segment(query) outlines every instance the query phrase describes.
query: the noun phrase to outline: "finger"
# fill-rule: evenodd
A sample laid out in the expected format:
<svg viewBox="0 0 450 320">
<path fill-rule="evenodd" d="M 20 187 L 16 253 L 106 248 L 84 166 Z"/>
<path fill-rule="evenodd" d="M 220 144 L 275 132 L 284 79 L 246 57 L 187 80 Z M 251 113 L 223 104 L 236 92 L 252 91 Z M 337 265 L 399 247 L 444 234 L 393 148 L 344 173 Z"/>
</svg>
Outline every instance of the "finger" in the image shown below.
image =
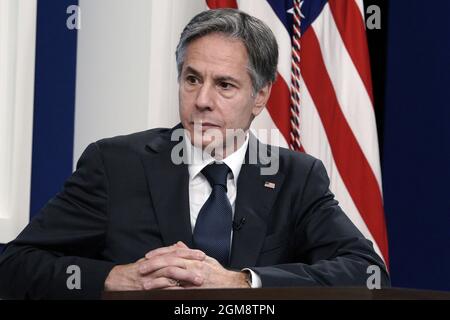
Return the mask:
<svg viewBox="0 0 450 320">
<path fill-rule="evenodd" d="M 182 285 L 177 287 L 165 288 L 168 289 L 176 289 L 180 288 L 185 289 L 196 289 L 200 287 L 198 286 L 188 285 L 184 285 L 184 284 Z"/>
<path fill-rule="evenodd" d="M 149 259 L 149 258 L 160 255 L 169 253 L 175 250 L 175 246 L 170 246 L 166 247 L 162 247 L 152 250 L 147 253 L 146 252 L 145 258 Z"/>
<path fill-rule="evenodd" d="M 186 289 L 182 286 L 172 286 L 174 287 L 170 287 L 162 288 L 165 290 L 179 290 Z M 191 287 L 194 288 L 196 287 Z"/>
<path fill-rule="evenodd" d="M 179 241 L 174 245 L 181 248 L 185 248 L 188 249 L 189 247 L 181 241 Z"/>
<path fill-rule="evenodd" d="M 206 262 L 210 264 L 221 265 L 220 262 L 218 262 L 215 258 L 208 256 L 206 256 L 204 260 L 204 262 Z"/>
<path fill-rule="evenodd" d="M 193 259 L 190 253 L 180 253 L 181 257 L 173 255 L 163 255 L 154 257 L 146 260 L 139 263 L 137 271 L 142 275 L 150 274 L 164 268 L 172 266 L 184 269 L 197 269 L 202 266 L 203 261 L 200 259 Z M 203 259 L 206 259 L 206 255 L 202 254 L 204 255 Z"/>
<path fill-rule="evenodd" d="M 181 250 L 190 250 L 196 252 L 202 252 L 199 250 L 191 249 L 181 242 L 179 242 L 171 246 L 158 248 L 147 253 L 145 256 L 147 259 L 152 257 L 155 256 L 172 253 L 173 252 L 177 252 Z"/>
<path fill-rule="evenodd" d="M 140 274 L 143 275 L 147 274 L 152 273 L 163 268 L 171 266 L 178 267 L 183 269 L 187 269 L 187 263 L 190 261 L 183 258 L 176 257 L 176 256 L 165 255 L 163 256 L 159 256 L 148 259 L 141 263 L 138 269 Z"/>
<path fill-rule="evenodd" d="M 158 277 L 160 278 L 155 278 L 144 280 L 143 286 L 145 290 L 163 289 L 170 288 L 174 287 L 179 288 L 179 284 L 180 283 L 175 280 L 168 278 L 162 277 Z"/>
<path fill-rule="evenodd" d="M 186 248 L 182 248 L 174 246 L 170 247 L 165 247 L 154 250 L 150 252 L 145 255 L 145 258 L 150 259 L 157 256 L 168 255 L 168 254 L 187 259 L 200 260 L 200 261 L 204 260 L 206 256 L 205 253 L 199 250 Z"/>
<path fill-rule="evenodd" d="M 203 284 L 203 278 L 196 273 L 192 271 L 170 266 L 159 270 L 152 274 L 152 277 L 158 278 L 161 277 L 169 278 L 189 285 L 199 286 Z"/>
</svg>

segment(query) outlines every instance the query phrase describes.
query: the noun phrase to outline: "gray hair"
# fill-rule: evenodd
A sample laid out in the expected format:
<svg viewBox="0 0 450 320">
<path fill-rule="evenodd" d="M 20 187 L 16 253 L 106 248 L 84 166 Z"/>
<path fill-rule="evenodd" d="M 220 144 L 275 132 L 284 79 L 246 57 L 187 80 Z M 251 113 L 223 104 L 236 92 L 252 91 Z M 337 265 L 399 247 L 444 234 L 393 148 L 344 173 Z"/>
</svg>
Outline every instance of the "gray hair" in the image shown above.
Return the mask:
<svg viewBox="0 0 450 320">
<path fill-rule="evenodd" d="M 194 40 L 212 33 L 219 33 L 242 41 L 247 50 L 249 61 L 248 69 L 252 82 L 254 94 L 267 84 L 275 81 L 277 72 L 278 56 L 278 46 L 274 35 L 268 26 L 262 21 L 239 10 L 233 9 L 216 9 L 204 11 L 198 14 L 187 24 L 182 33 L 176 51 L 176 59 L 179 79 L 181 75 L 187 46 Z"/>
</svg>

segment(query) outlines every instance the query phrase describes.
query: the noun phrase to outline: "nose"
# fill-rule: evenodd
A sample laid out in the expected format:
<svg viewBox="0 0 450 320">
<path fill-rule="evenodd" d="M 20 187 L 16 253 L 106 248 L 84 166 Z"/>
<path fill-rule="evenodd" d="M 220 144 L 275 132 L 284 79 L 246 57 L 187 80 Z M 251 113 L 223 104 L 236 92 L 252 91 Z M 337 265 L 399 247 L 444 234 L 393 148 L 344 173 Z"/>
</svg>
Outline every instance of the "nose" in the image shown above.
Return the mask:
<svg viewBox="0 0 450 320">
<path fill-rule="evenodd" d="M 196 106 L 198 109 L 205 110 L 211 110 L 214 108 L 213 97 L 213 89 L 209 84 L 205 83 L 201 87 L 198 91 L 196 99 Z"/>
</svg>

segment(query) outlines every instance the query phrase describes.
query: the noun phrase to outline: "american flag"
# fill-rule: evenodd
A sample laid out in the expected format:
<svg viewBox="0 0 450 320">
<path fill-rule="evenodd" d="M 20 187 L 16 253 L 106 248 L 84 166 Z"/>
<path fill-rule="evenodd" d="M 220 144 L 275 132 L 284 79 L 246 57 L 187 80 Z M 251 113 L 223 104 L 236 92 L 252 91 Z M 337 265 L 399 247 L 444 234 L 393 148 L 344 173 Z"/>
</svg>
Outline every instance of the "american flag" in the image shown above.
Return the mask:
<svg viewBox="0 0 450 320">
<path fill-rule="evenodd" d="M 253 128 L 278 129 L 280 133 L 279 145 L 310 154 L 322 160 L 330 177 L 330 187 L 346 214 L 365 236 L 373 242 L 376 251 L 388 265 L 388 246 L 383 205 L 381 173 L 377 132 L 372 89 L 370 63 L 366 36 L 363 0 L 206 0 L 208 8 L 238 8 L 264 21 L 276 35 L 280 51 L 277 80 L 274 84 L 265 112 L 254 120 Z"/>
</svg>

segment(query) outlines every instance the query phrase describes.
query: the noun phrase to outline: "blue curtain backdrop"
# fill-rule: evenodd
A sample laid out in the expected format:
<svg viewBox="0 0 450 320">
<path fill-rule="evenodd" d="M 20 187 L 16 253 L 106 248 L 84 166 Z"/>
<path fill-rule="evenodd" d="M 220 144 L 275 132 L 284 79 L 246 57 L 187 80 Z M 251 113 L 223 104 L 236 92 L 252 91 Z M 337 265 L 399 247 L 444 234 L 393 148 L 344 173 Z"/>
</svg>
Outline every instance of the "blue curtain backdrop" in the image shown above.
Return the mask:
<svg viewBox="0 0 450 320">
<path fill-rule="evenodd" d="M 394 286 L 405 287 L 450 290 L 450 98 L 450 20 L 448 16 L 450 11 L 450 0 L 435 0 L 426 2 L 419 0 L 394 0 L 390 2 L 389 14 L 387 72 L 384 127 L 384 142 L 382 164 L 385 209 L 388 229 L 392 282 Z"/>
<path fill-rule="evenodd" d="M 72 171 L 74 126 L 77 31 L 76 29 L 71 30 L 67 28 L 66 21 L 70 15 L 67 12 L 67 8 L 72 5 L 78 5 L 78 0 L 38 0 L 36 50 L 34 118 L 33 129 L 33 144 L 30 215 L 35 215 L 39 210 L 62 186 L 64 181 L 68 178 Z"/>
</svg>

